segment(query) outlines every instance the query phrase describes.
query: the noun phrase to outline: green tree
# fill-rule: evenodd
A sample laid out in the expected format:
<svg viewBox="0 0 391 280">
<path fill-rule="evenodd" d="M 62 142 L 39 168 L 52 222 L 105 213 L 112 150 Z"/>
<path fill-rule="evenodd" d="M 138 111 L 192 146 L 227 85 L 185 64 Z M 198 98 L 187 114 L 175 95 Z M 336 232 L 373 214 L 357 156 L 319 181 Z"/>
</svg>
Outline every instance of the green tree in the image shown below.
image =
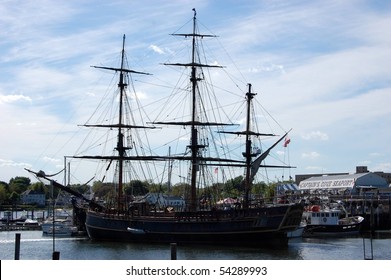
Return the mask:
<svg viewBox="0 0 391 280">
<path fill-rule="evenodd" d="M 90 188 L 90 186 L 85 184 L 73 184 L 69 186 L 69 187 L 78 192 L 82 194 L 86 193 Z"/>
<path fill-rule="evenodd" d="M 1 182 L 0 183 L 0 204 L 2 204 L 6 203 L 8 199 L 7 198 L 7 192 L 8 194 L 7 190 L 6 185 Z"/>
<path fill-rule="evenodd" d="M 29 189 L 36 191 L 43 192 L 47 192 L 47 187 L 45 187 L 44 183 L 41 182 L 37 182 L 32 184 L 29 186 Z"/>
<path fill-rule="evenodd" d="M 276 192 L 275 191 L 278 183 L 277 182 L 273 182 L 266 186 L 266 187 L 264 192 L 266 200 L 270 202 L 272 202 Z"/>
<path fill-rule="evenodd" d="M 237 197 L 241 194 L 243 193 L 244 189 L 242 182 L 243 182 L 243 176 L 239 176 L 237 177 L 229 180 L 225 183 L 224 188 L 224 192 L 223 196 L 226 197 Z"/>
<path fill-rule="evenodd" d="M 14 191 L 10 194 L 9 199 L 12 204 L 17 204 L 19 202 L 20 198 L 20 194 Z"/>
<path fill-rule="evenodd" d="M 134 180 L 130 182 L 131 183 L 125 185 L 124 189 L 124 193 L 127 195 L 131 195 L 135 196 L 144 195 L 148 193 L 149 192 L 148 188 L 148 184 L 147 182 L 143 182 L 139 180 Z"/>
<path fill-rule="evenodd" d="M 257 183 L 252 186 L 252 191 L 250 191 L 254 194 L 258 194 L 265 195 L 268 188 L 268 185 L 264 182 L 259 182 Z"/>
<path fill-rule="evenodd" d="M 148 183 L 148 189 L 150 193 L 166 193 L 168 191 L 168 187 L 166 183 L 166 185 L 157 184 L 153 183 Z"/>
<path fill-rule="evenodd" d="M 26 177 L 14 177 L 16 178 L 12 178 L 9 183 L 9 191 L 12 192 L 10 193 L 15 192 L 19 194 L 27 190 L 31 183 L 31 182 L 30 178 Z"/>
<path fill-rule="evenodd" d="M 115 188 L 112 183 L 104 183 L 100 181 L 95 181 L 93 184 L 93 190 L 95 197 L 98 197 L 99 199 L 103 199 L 107 197 L 110 194 L 108 193 L 113 193 L 115 190 Z"/>
<path fill-rule="evenodd" d="M 5 181 L 0 181 L 0 185 L 3 185 L 8 192 L 9 185 L 7 184 L 9 183 L 3 182 Z"/>
<path fill-rule="evenodd" d="M 186 191 L 186 190 L 190 188 L 189 184 L 182 183 L 178 183 L 171 187 L 171 194 L 175 196 L 181 197 L 185 197 Z"/>
</svg>

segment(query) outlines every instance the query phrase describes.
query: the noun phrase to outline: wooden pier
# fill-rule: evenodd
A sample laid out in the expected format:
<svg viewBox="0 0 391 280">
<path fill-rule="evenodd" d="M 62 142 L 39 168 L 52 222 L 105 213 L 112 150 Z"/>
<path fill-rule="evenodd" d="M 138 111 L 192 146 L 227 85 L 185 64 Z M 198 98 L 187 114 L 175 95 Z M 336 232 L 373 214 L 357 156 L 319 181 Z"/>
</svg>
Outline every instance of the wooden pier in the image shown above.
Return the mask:
<svg viewBox="0 0 391 280">
<path fill-rule="evenodd" d="M 41 226 L 39 225 L 26 225 L 8 224 L 1 224 L 0 227 L 0 231 L 18 231 L 35 230 L 41 230 Z"/>
</svg>

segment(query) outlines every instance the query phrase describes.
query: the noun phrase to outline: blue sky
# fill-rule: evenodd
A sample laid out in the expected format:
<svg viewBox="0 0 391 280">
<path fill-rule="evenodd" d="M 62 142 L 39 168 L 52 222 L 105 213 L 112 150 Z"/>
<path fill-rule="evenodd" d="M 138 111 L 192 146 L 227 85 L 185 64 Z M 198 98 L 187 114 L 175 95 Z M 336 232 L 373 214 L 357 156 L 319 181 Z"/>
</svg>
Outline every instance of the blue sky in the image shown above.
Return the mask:
<svg viewBox="0 0 391 280">
<path fill-rule="evenodd" d="M 268 1 L 256 0 L 234 1 L 188 1 L 184 0 L 156 1 L 151 0 L 137 1 L 51 1 L 47 0 L 25 1 L 5 1 L 0 2 L 0 105 L 0 180 L 7 181 L 14 176 L 28 176 L 23 168 L 58 170 L 64 155 L 75 149 L 68 140 L 73 134 L 73 127 L 83 122 L 93 108 L 94 82 L 101 80 L 102 72 L 93 70 L 89 65 L 106 65 L 113 62 L 113 54 L 119 53 L 122 34 L 126 34 L 130 62 L 137 70 L 150 72 L 163 81 L 166 73 L 161 69 L 162 57 L 174 41 L 168 36 L 192 18 L 192 8 L 197 8 L 197 16 L 201 23 L 218 36 L 246 82 L 251 82 L 256 92 L 261 93 L 262 104 L 288 131 L 291 127 L 289 151 L 290 163 L 296 167 L 291 174 L 339 172 L 354 172 L 357 165 L 365 165 L 372 171 L 391 172 L 391 132 L 388 126 L 391 120 L 391 77 L 390 73 L 391 49 L 391 1 Z M 141 90 L 151 99 L 153 88 L 144 85 Z"/>
</svg>

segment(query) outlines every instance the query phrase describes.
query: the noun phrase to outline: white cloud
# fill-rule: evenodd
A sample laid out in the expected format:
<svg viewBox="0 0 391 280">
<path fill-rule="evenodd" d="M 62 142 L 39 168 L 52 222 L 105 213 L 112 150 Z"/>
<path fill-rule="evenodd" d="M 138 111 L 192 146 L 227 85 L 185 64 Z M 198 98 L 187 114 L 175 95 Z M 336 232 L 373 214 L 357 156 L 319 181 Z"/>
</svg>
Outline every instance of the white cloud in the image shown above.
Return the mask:
<svg viewBox="0 0 391 280">
<path fill-rule="evenodd" d="M 138 100 L 142 100 L 147 98 L 147 97 L 146 93 L 139 91 L 136 92 L 131 94 L 131 98 L 134 99 L 136 99 L 136 96 Z"/>
<path fill-rule="evenodd" d="M 360 161 L 359 164 L 359 165 L 363 166 L 367 166 L 371 164 L 373 162 L 369 160 L 362 160 L 364 161 Z"/>
<path fill-rule="evenodd" d="M 0 166 L 14 165 L 13 164 L 15 163 L 11 160 L 0 159 Z"/>
<path fill-rule="evenodd" d="M 0 159 L 0 166 L 3 167 L 27 167 L 25 168 L 31 167 L 31 164 L 26 163 L 22 162 L 15 162 L 12 160 L 10 160 Z"/>
<path fill-rule="evenodd" d="M 19 94 L 15 95 L 0 95 L 0 104 L 5 103 L 16 103 L 21 101 L 24 102 L 32 102 L 32 99 L 30 97 Z"/>
<path fill-rule="evenodd" d="M 308 166 L 304 169 L 310 171 L 322 171 L 323 173 L 324 169 L 321 167 L 317 166 Z"/>
<path fill-rule="evenodd" d="M 253 67 L 249 69 L 249 72 L 255 73 L 270 72 L 276 72 L 282 74 L 284 74 L 285 73 L 284 66 L 271 63 L 267 64 L 265 64 L 257 67 Z"/>
<path fill-rule="evenodd" d="M 47 156 L 44 156 L 43 159 L 43 161 L 47 162 L 56 163 L 60 162 L 61 160 L 56 158 L 52 158 Z"/>
<path fill-rule="evenodd" d="M 319 131 L 313 131 L 309 133 L 307 133 L 302 135 L 302 138 L 305 140 L 316 140 L 327 141 L 329 138 L 327 134 Z"/>
<path fill-rule="evenodd" d="M 149 48 L 151 49 L 155 52 L 159 54 L 164 54 L 165 52 L 159 47 L 155 45 L 150 45 Z"/>
<path fill-rule="evenodd" d="M 369 169 L 372 171 L 379 171 L 391 173 L 391 162 L 382 162 L 384 163 L 379 163 Z"/>
<path fill-rule="evenodd" d="M 317 158 L 321 155 L 319 153 L 315 152 L 311 152 L 309 153 L 302 153 L 302 158 L 306 158 L 313 159 Z"/>
<path fill-rule="evenodd" d="M 369 154 L 369 156 L 374 157 L 378 157 L 382 155 L 382 154 L 377 152 L 373 152 Z"/>
</svg>

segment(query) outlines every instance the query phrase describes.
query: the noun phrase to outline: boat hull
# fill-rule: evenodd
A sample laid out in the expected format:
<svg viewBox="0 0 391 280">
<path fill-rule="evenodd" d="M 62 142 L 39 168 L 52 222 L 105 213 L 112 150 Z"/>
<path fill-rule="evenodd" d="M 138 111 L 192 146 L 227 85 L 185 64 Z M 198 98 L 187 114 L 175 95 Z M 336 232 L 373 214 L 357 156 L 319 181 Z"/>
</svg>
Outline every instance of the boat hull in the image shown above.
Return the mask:
<svg viewBox="0 0 391 280">
<path fill-rule="evenodd" d="M 45 237 L 47 235 L 52 236 L 53 234 L 58 237 L 63 236 L 68 237 L 66 236 L 71 236 L 76 235 L 77 231 L 77 227 L 72 226 L 72 225 L 61 223 L 55 223 L 53 227 L 53 224 L 46 223 L 41 225 L 42 233 Z"/>
<path fill-rule="evenodd" d="M 126 242 L 173 243 L 212 244 L 260 245 L 287 245 L 287 232 L 294 230 L 300 223 L 303 208 L 299 205 L 282 205 L 280 206 L 266 207 L 254 209 L 225 211 L 209 211 L 193 213 L 185 212 L 167 215 L 130 216 L 89 211 L 86 217 L 86 227 L 89 237 L 94 240 L 102 240 Z"/>
<path fill-rule="evenodd" d="M 361 223 L 354 223 L 356 224 L 342 225 L 307 225 L 304 230 L 303 235 L 305 237 L 313 237 L 320 236 L 325 237 L 329 236 L 332 237 L 339 236 L 354 235 L 359 233 L 361 228 Z"/>
</svg>

